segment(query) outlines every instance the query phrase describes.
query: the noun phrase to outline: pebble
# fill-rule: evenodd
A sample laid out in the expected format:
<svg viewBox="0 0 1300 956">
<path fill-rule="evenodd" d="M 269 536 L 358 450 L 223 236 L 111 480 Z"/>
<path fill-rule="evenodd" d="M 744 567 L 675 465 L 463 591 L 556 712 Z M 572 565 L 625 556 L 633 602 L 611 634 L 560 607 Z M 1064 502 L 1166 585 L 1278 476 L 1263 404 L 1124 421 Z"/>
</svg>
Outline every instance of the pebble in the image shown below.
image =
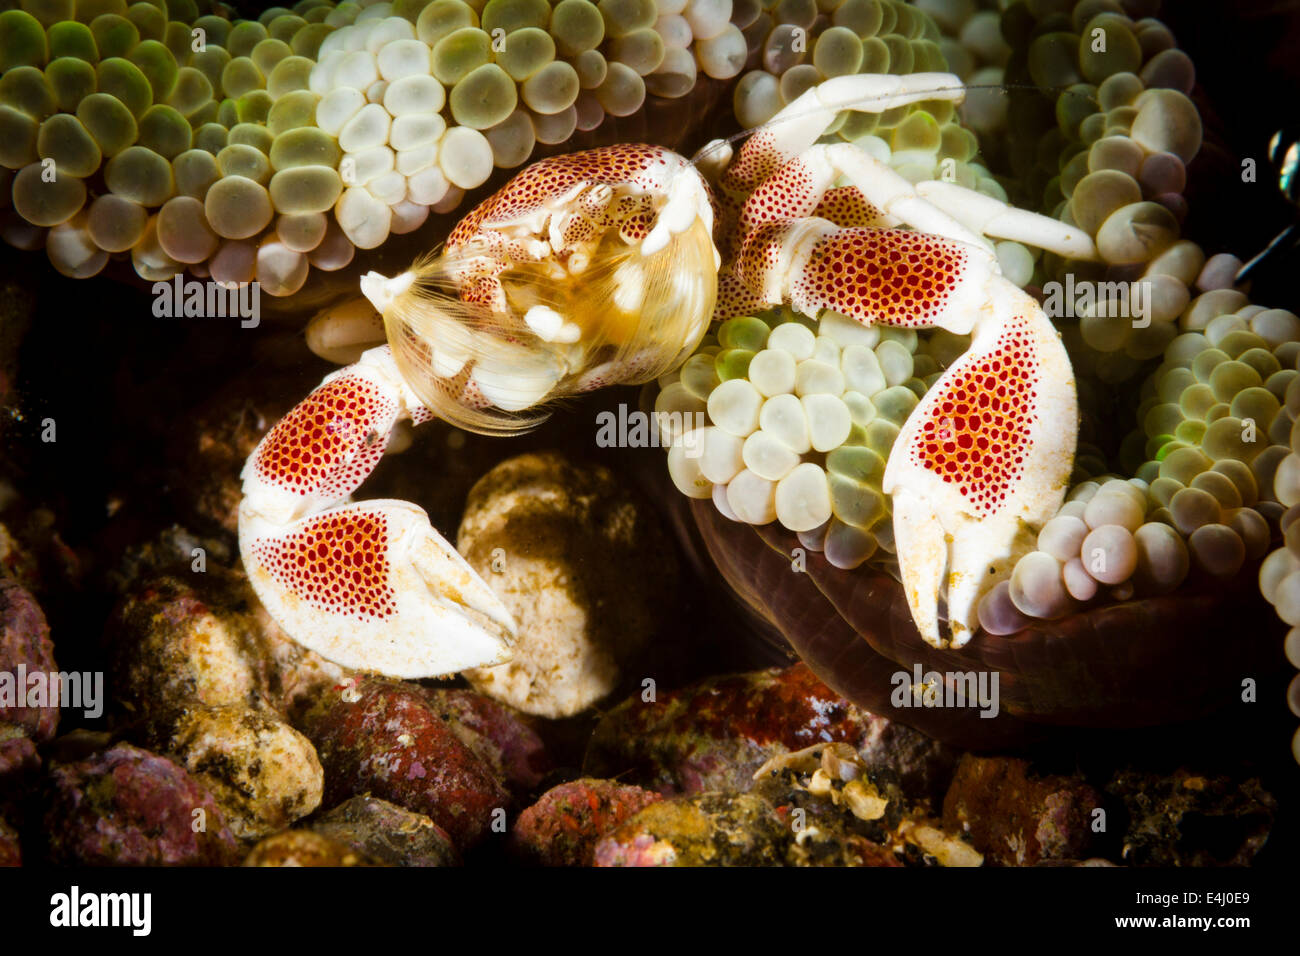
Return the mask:
<svg viewBox="0 0 1300 956">
<path fill-rule="evenodd" d="M 676 580 L 675 558 L 649 504 L 622 478 L 603 466 L 547 451 L 509 458 L 485 474 L 470 491 L 457 536 L 458 550 L 504 602 L 520 628 L 512 660 L 497 666 L 465 672 L 475 689 L 527 713 L 552 718 L 571 717 L 613 693 L 661 625 L 663 604 L 671 602 Z M 641 573 L 645 567 L 657 568 L 654 576 Z"/>
<path fill-rule="evenodd" d="M 58 669 L 53 656 L 54 648 L 44 614 L 32 595 L 12 578 L 0 578 L 0 673 L 7 675 L 16 684 L 20 666 L 28 675 L 57 673 Z M 22 706 L 0 705 L 0 737 L 4 736 L 4 724 L 12 725 L 36 743 L 42 743 L 54 737 L 59 720 L 59 707 L 48 702 L 43 706 Z M 20 692 L 26 689 L 14 686 L 14 691 Z"/>
<path fill-rule="evenodd" d="M 238 859 L 237 844 L 212 796 L 187 772 L 171 760 L 125 743 L 78 761 L 51 764 L 44 825 L 50 860 L 57 865 L 104 866 L 225 865 Z"/>
<path fill-rule="evenodd" d="M 943 804 L 942 818 L 946 830 L 968 833 L 974 847 L 993 865 L 1032 866 L 1041 863 L 1086 859 L 1100 840 L 1092 830 L 1093 810 L 1102 805 L 1100 794 L 1080 776 L 1042 775 L 1034 772 L 1028 761 L 1009 757 L 985 757 L 968 754 L 961 758 Z"/>
<path fill-rule="evenodd" d="M 312 743 L 267 708 L 238 704 L 193 709 L 183 714 L 167 747 L 169 754 L 212 794 L 233 834 L 240 840 L 258 840 L 288 827 L 320 806 L 323 790 L 323 770 Z"/>
<path fill-rule="evenodd" d="M 543 866 L 590 866 L 593 862 L 595 846 L 599 840 L 647 806 L 661 799 L 659 794 L 639 787 L 614 781 L 586 777 L 556 786 L 545 793 L 536 802 L 521 813 L 512 830 L 511 842 L 515 853 L 524 861 Z"/>
<path fill-rule="evenodd" d="M 427 816 L 444 829 L 462 853 L 488 836 L 494 815 L 504 814 L 512 801 L 503 781 L 496 776 L 491 766 L 461 739 L 452 723 L 442 718 L 443 709 L 424 687 L 413 683 L 367 678 L 321 697 L 305 715 L 301 727 L 315 746 L 325 773 L 325 802 L 328 806 L 365 792 Z"/>
<path fill-rule="evenodd" d="M 713 678 L 676 690 L 659 692 L 655 703 L 642 703 L 639 694 L 609 711 L 596 726 L 587 751 L 584 772 L 595 777 L 613 777 L 665 794 L 729 789 L 748 790 L 756 770 L 774 756 L 798 750 L 816 742 L 846 742 L 858 749 L 867 765 L 886 767 L 897 773 L 908 793 L 931 794 L 945 781 L 952 756 L 946 747 L 897 722 L 866 712 L 839 697 L 800 663 L 783 669 L 770 669 Z"/>
<path fill-rule="evenodd" d="M 363 795 L 348 800 L 319 816 L 311 823 L 312 831 L 364 858 L 383 865 L 409 867 L 439 867 L 460 865 L 460 856 L 447 833 L 426 815 L 410 811 L 382 799 Z"/>
<path fill-rule="evenodd" d="M 256 845 L 244 860 L 242 865 L 248 867 L 347 867 L 375 865 L 368 857 L 347 845 L 325 835 L 309 830 L 289 830 L 267 838 Z"/>
</svg>

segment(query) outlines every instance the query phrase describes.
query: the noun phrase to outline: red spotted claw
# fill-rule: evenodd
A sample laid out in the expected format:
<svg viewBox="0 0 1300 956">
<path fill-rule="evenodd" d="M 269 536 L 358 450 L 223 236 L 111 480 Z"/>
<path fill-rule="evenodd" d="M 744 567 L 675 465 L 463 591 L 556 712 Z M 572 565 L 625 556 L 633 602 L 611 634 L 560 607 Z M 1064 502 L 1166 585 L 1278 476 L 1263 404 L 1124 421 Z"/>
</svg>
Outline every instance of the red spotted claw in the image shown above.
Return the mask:
<svg viewBox="0 0 1300 956">
<path fill-rule="evenodd" d="M 239 519 L 240 550 L 250 581 L 270 613 L 299 643 L 345 666 L 408 678 L 437 676 L 508 660 L 516 626 L 510 614 L 480 577 L 431 525 L 425 512 L 409 503 L 393 499 L 348 503 L 349 497 L 379 461 L 398 420 L 425 421 L 430 415 L 404 384 L 386 346 L 366 353 L 361 361 L 330 376 L 265 436 L 246 463 Z"/>
</svg>

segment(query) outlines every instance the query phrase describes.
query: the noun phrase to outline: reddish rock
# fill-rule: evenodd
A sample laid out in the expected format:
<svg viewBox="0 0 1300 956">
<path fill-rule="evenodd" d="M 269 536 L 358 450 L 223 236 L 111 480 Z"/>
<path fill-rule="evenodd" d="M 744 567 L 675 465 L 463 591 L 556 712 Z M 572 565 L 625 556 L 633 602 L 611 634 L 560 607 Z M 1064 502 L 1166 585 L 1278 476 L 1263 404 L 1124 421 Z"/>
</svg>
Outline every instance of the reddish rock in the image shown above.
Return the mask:
<svg viewBox="0 0 1300 956">
<path fill-rule="evenodd" d="M 620 784 L 614 781 L 585 778 L 559 785 L 546 792 L 534 805 L 523 811 L 512 829 L 512 844 L 519 855 L 530 862 L 547 866 L 586 866 L 592 864 L 595 845 L 603 836 L 648 805 L 661 799 L 660 795 L 639 787 Z"/>
<path fill-rule="evenodd" d="M 74 763 L 53 763 L 49 772 L 50 790 L 45 820 L 51 862 L 61 865 L 221 865 L 239 860 L 239 850 L 211 796 L 174 762 L 128 744 L 122 744 Z M 204 827 L 195 833 L 195 819 L 203 819 Z M 203 817 L 196 817 L 194 810 L 203 810 Z"/>
<path fill-rule="evenodd" d="M 30 686 L 18 686 L 21 676 L 41 675 L 46 679 L 57 671 L 48 626 L 39 605 L 28 591 L 11 579 L 0 577 L 0 701 L 0 724 L 10 724 L 20 728 L 38 744 L 54 737 L 59 719 L 59 708 L 54 706 L 44 706 L 30 707 L 22 706 Z"/>
<path fill-rule="evenodd" d="M 1098 837 L 1093 828 L 1095 810 L 1102 807 L 1102 796 L 1080 777 L 1034 775 L 1027 761 L 1010 758 L 967 755 L 961 758 L 943 806 L 943 821 L 946 831 L 964 832 L 991 865 L 1028 866 L 1049 862 L 1087 858 Z"/>
<path fill-rule="evenodd" d="M 442 718 L 443 709 L 431 692 L 417 684 L 380 679 L 365 679 L 322 697 L 304 716 L 302 728 L 315 745 L 325 772 L 326 806 L 365 792 L 426 815 L 449 833 L 462 852 L 486 837 L 497 810 L 504 811 L 511 803 L 510 793 L 486 760 L 463 742 L 452 723 Z"/>
<path fill-rule="evenodd" d="M 554 767 L 543 742 L 526 716 L 508 706 L 476 692 L 463 689 L 435 689 L 429 695 L 441 718 L 451 723 L 460 738 L 492 767 L 516 799 L 528 798 Z"/>
<path fill-rule="evenodd" d="M 895 771 L 909 796 L 936 798 L 948 776 L 952 752 L 916 731 L 856 707 L 829 690 L 802 662 L 783 669 L 771 669 L 709 679 L 676 691 L 659 692 L 657 702 L 643 702 L 638 695 L 622 703 L 601 719 L 590 742 L 584 769 L 591 776 L 625 779 L 665 794 L 750 789 L 754 772 L 770 758 L 819 743 L 846 742 L 858 750 L 867 765 Z"/>
</svg>

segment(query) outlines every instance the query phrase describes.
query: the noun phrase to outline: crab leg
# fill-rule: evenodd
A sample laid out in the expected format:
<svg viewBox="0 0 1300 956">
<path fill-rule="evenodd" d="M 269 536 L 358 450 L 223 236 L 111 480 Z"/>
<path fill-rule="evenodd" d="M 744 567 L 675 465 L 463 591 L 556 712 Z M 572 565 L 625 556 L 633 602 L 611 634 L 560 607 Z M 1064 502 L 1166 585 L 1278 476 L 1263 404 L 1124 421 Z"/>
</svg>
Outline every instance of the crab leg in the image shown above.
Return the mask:
<svg viewBox="0 0 1300 956">
<path fill-rule="evenodd" d="M 865 227 L 842 229 L 820 219 L 775 222 L 760 227 L 749 234 L 735 265 L 739 284 L 768 306 L 785 302 L 813 318 L 825 307 L 865 322 L 917 328 L 938 326 L 958 334 L 969 333 L 985 294 L 985 284 L 997 266 L 993 257 L 981 247 L 921 233 Z M 724 319 L 743 313 L 739 299 L 724 302 L 720 290 L 717 318 Z"/>
<path fill-rule="evenodd" d="M 276 621 L 301 644 L 345 666 L 407 678 L 436 676 L 508 660 L 516 624 L 496 596 L 448 542 L 432 528 L 424 511 L 407 502 L 386 499 L 350 504 L 347 499 L 379 462 L 395 423 L 406 418 L 418 424 L 431 416 L 404 384 L 387 345 L 366 352 L 357 363 L 330 375 L 264 437 L 245 464 L 239 519 L 240 551 L 253 588 Z"/>
<path fill-rule="evenodd" d="M 718 320 L 746 313 L 759 305 L 789 302 L 814 318 L 820 307 L 829 307 L 861 319 L 920 327 L 937 325 L 958 333 L 970 332 L 970 308 L 982 298 L 985 276 L 996 269 L 984 234 L 1025 241 L 1075 258 L 1096 258 L 1092 240 L 1081 230 L 1036 214 L 1019 211 L 998 200 L 953 184 L 927 183 L 917 188 L 883 163 L 849 144 L 813 146 L 769 175 L 750 194 L 738 216 L 738 230 L 743 239 L 735 257 L 734 277 L 725 273 L 719 287 Z M 945 307 L 942 314 L 927 313 L 909 285 L 927 286 L 927 280 L 937 286 L 928 301 Z M 917 232 L 892 231 L 863 227 L 840 229 L 831 224 L 909 225 Z M 978 281 L 953 283 L 952 276 L 979 271 Z M 966 291 L 965 303 L 940 293 L 957 291 L 956 284 Z M 842 177 L 850 179 L 852 187 L 833 186 Z M 823 275 L 818 263 L 825 261 L 831 271 Z M 895 255 L 903 257 L 905 264 L 890 264 Z"/>
<path fill-rule="evenodd" d="M 1042 215 L 1021 210 L 994 198 L 952 183 L 929 181 L 915 185 L 876 158 L 848 143 L 810 147 L 803 155 L 783 165 L 754 190 L 742 210 L 739 223 L 742 236 L 765 222 L 801 218 L 825 212 L 836 224 L 845 225 L 835 213 L 857 220 L 851 224 L 890 226 L 905 224 L 915 230 L 988 248 L 985 236 L 1016 240 L 1071 257 L 1086 259 L 1096 258 L 1095 246 L 1085 231 Z M 841 177 L 847 178 L 858 195 L 856 206 L 851 205 L 844 188 L 832 188 Z"/>
<path fill-rule="evenodd" d="M 923 181 L 914 187 L 917 195 L 940 209 L 977 234 L 1015 241 L 1045 249 L 1066 257 L 1084 260 L 1096 260 L 1098 256 L 1093 240 L 1086 232 L 1049 217 L 1014 207 L 995 198 L 957 184 L 944 181 Z M 894 176 L 899 175 L 869 156 L 880 168 L 873 174 L 882 175 L 886 172 Z"/>
<path fill-rule="evenodd" d="M 966 91 L 959 77 L 948 73 L 918 73 L 909 75 L 859 74 L 831 78 L 811 88 L 776 114 L 770 121 L 748 138 L 736 157 L 718 182 L 722 190 L 734 194 L 748 194 L 782 165 L 804 154 L 813 146 L 843 109 L 865 112 L 881 112 L 896 107 L 927 100 L 948 100 L 959 103 Z M 704 154 L 721 147 L 716 143 L 705 148 Z"/>
<path fill-rule="evenodd" d="M 1018 556 L 1033 546 L 1033 535 L 1060 507 L 1071 468 L 1078 423 L 1072 370 L 1058 334 L 1037 303 L 998 273 L 995 259 L 981 247 L 911 231 L 835 227 L 824 221 L 805 220 L 761 225 L 747 241 L 736 273 L 768 303 L 787 302 L 812 317 L 827 307 L 865 322 L 914 327 L 938 326 L 960 334 L 974 332 L 971 348 L 934 384 L 903 426 L 886 468 L 882 489 L 893 498 L 895 537 L 905 589 L 917 628 L 928 642 L 941 647 L 937 605 L 946 578 L 951 639 L 958 647 L 970 639 L 979 597 L 1009 572 Z"/>
<path fill-rule="evenodd" d="M 1014 210 L 993 198 L 942 183 L 926 194 L 885 165 L 850 145 L 815 146 L 771 173 L 752 193 L 738 217 L 743 239 L 729 284 L 720 284 L 719 319 L 752 308 L 752 300 L 770 304 L 785 302 L 813 318 L 825 307 L 866 322 L 911 327 L 941 327 L 958 334 L 973 333 L 972 347 L 938 380 L 905 423 L 887 465 L 882 489 L 893 497 L 895 536 L 905 591 L 918 629 L 929 643 L 942 646 L 937 604 L 946 587 L 952 644 L 963 645 L 973 633 L 977 601 L 1033 544 L 1033 533 L 1058 510 L 1071 467 L 1077 424 L 1077 409 L 1070 363 L 1055 329 L 1035 301 L 1002 277 L 983 234 L 1010 236 L 1082 258 L 1095 255 L 1090 239 L 1079 230 L 1043 217 Z M 838 226 L 815 215 L 820 210 L 842 221 L 903 222 L 914 230 Z M 845 176 L 855 192 L 828 202 L 833 185 Z"/>
</svg>

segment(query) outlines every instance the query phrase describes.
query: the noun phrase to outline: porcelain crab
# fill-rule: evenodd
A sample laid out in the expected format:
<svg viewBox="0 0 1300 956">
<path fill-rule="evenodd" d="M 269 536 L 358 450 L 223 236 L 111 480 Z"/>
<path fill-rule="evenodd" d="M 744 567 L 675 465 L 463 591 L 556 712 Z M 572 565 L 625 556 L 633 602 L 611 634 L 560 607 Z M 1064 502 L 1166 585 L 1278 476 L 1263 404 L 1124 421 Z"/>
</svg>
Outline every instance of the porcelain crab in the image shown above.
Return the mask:
<svg viewBox="0 0 1300 956">
<path fill-rule="evenodd" d="M 298 642 L 344 665 L 401 677 L 435 676 L 508 660 L 516 626 L 496 596 L 413 504 L 392 500 L 351 503 L 350 496 L 380 460 L 396 422 L 437 417 L 473 431 L 510 433 L 533 425 L 551 400 L 611 384 L 646 382 L 683 362 L 713 322 L 783 303 L 814 319 L 828 309 L 864 322 L 972 333 L 972 347 L 942 375 L 909 417 L 888 463 L 883 489 L 892 495 L 900 570 L 913 618 L 926 641 L 942 646 L 938 601 L 946 594 L 950 642 L 958 647 L 971 638 L 978 598 L 1008 571 L 1062 501 L 1075 448 L 1077 412 L 1070 362 L 1053 326 L 1034 299 L 1002 277 L 986 236 L 1013 239 L 1080 259 L 1096 256 L 1084 232 L 948 182 L 911 183 L 854 145 L 817 142 L 842 110 L 880 111 L 924 100 L 961 100 L 964 90 L 956 75 L 936 74 L 839 76 L 807 91 L 743 143 L 737 154 L 719 140 L 690 160 L 655 145 L 622 145 L 547 158 L 531 165 L 461 220 L 440 252 L 392 279 L 370 273 L 361 290 L 382 316 L 388 342 L 328 378 L 266 435 L 247 461 L 239 518 L 241 555 L 253 585 L 272 615 Z"/>
</svg>

